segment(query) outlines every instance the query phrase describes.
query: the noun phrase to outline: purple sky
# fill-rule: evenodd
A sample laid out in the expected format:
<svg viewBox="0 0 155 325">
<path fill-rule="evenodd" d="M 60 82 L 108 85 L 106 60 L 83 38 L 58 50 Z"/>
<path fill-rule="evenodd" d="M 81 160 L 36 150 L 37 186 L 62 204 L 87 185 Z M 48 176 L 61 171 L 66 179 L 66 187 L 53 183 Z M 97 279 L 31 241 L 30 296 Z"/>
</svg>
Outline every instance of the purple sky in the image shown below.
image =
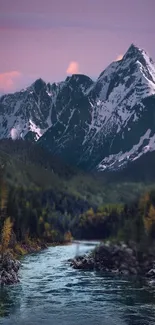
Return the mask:
<svg viewBox="0 0 155 325">
<path fill-rule="evenodd" d="M 110 63 L 118 57 L 126 52 L 131 43 L 134 43 L 141 48 L 144 48 L 155 61 L 155 0 L 46 0 L 0 0 L 0 92 L 14 91 L 28 85 L 37 78 L 41 77 L 46 81 L 52 82 L 62 80 L 66 77 L 67 73 L 78 72 L 86 74 L 95 79 L 106 67 Z"/>
</svg>

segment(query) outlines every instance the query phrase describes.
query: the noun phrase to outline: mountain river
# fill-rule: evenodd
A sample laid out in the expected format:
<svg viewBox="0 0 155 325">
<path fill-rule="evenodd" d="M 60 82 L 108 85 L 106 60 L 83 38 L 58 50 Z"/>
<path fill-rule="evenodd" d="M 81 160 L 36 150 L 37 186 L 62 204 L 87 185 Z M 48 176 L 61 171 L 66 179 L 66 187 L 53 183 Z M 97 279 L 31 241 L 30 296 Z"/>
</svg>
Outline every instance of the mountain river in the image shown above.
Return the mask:
<svg viewBox="0 0 155 325">
<path fill-rule="evenodd" d="M 35 254 L 28 255 L 22 259 L 22 266 L 20 272 L 20 283 L 17 285 L 0 288 L 0 324 L 9 325 L 71 325 L 155 325 L 155 289 L 149 288 L 142 280 L 133 278 L 125 278 L 118 276 L 107 274 L 77 270 L 72 269 L 67 261 L 69 258 L 73 258 L 77 253 L 82 254 L 91 250 L 97 243 L 93 242 L 79 242 L 79 244 L 73 242 L 71 245 L 52 247 Z"/>
</svg>

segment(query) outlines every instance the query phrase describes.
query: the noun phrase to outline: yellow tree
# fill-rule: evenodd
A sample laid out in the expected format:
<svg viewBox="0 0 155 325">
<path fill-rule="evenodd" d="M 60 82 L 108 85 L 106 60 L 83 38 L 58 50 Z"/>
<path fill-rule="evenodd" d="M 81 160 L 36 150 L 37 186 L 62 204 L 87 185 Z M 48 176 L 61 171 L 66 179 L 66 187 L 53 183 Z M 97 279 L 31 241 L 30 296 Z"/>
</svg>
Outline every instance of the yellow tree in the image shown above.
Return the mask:
<svg viewBox="0 0 155 325">
<path fill-rule="evenodd" d="M 85 215 L 88 217 L 93 217 L 94 215 L 94 213 L 93 208 L 90 208 L 90 209 L 86 211 Z"/>
<path fill-rule="evenodd" d="M 9 245 L 11 237 L 12 229 L 12 223 L 10 217 L 7 217 L 4 222 L 3 229 L 2 227 L 1 243 L 1 248 L 2 258 L 7 249 Z"/>
<path fill-rule="evenodd" d="M 144 223 L 145 229 L 147 233 L 148 234 L 149 234 L 152 228 L 155 223 L 155 207 L 151 204 L 147 215 L 145 216 L 144 217 Z"/>
<path fill-rule="evenodd" d="M 51 227 L 49 223 L 47 222 L 45 222 L 44 225 L 45 230 L 44 234 L 46 237 L 50 237 L 50 233 Z"/>
<path fill-rule="evenodd" d="M 139 206 L 143 213 L 145 214 L 146 211 L 150 202 L 150 197 L 149 193 L 147 193 L 141 197 L 139 204 Z"/>
<path fill-rule="evenodd" d="M 68 231 L 64 234 L 64 241 L 67 242 L 71 242 L 73 238 L 71 233 L 72 232 Z"/>
</svg>

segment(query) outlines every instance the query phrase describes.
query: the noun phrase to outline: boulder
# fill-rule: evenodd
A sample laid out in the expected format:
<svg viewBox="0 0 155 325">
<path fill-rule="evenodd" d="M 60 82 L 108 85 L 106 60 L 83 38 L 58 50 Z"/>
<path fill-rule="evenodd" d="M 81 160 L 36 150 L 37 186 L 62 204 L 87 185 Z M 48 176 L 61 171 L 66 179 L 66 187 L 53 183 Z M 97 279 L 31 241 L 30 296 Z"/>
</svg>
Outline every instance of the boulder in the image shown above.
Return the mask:
<svg viewBox="0 0 155 325">
<path fill-rule="evenodd" d="M 121 244 L 121 248 L 124 249 L 128 248 L 128 246 L 123 242 L 119 243 Z"/>
<path fill-rule="evenodd" d="M 151 277 L 155 278 L 155 269 L 150 269 L 146 274 L 147 277 L 150 277 L 153 278 Z"/>
<path fill-rule="evenodd" d="M 11 254 L 10 253 L 6 253 L 0 261 L 0 284 L 3 285 L 7 285 L 14 284 L 18 282 L 19 282 L 18 273 L 21 263 L 13 258 Z"/>
<path fill-rule="evenodd" d="M 126 276 L 128 276 L 130 274 L 128 270 L 127 269 L 123 269 L 119 272 L 122 274 Z"/>
<path fill-rule="evenodd" d="M 103 243 L 97 247 L 88 255 L 78 257 L 71 261 L 71 264 L 74 268 L 91 270 L 95 269 L 96 270 L 106 272 L 111 272 L 115 274 L 122 274 L 126 276 L 131 275 L 137 276 L 137 275 L 141 276 L 145 276 L 151 280 L 149 281 L 155 281 L 155 257 L 151 251 L 147 254 L 139 250 L 134 242 L 130 242 L 130 245 L 126 245 L 125 243 L 121 242 L 120 244 L 114 245 L 109 242 Z"/>
<path fill-rule="evenodd" d="M 129 273 L 133 275 L 137 275 L 138 272 L 136 268 L 132 267 L 129 268 Z"/>
<path fill-rule="evenodd" d="M 125 253 L 131 256 L 133 256 L 134 253 L 132 249 L 127 247 L 125 250 Z"/>
</svg>

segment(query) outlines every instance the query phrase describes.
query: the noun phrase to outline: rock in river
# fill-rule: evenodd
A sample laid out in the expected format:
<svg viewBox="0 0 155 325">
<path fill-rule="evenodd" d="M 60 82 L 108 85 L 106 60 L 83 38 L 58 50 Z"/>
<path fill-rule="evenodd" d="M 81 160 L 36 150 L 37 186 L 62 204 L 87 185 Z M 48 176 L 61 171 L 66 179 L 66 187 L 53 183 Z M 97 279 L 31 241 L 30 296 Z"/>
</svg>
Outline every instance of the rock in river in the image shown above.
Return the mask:
<svg viewBox="0 0 155 325">
<path fill-rule="evenodd" d="M 78 257 L 70 260 L 70 265 L 74 268 L 78 269 L 91 270 L 96 270 L 108 272 L 111 272 L 115 274 L 122 274 L 127 276 L 130 275 L 135 276 L 139 275 L 144 276 L 152 280 L 155 280 L 155 254 L 146 254 L 142 252 L 138 252 L 138 248 L 136 248 L 136 244 L 129 245 L 122 243 L 117 244 L 107 243 L 103 243 L 94 249 L 90 254 Z"/>
<path fill-rule="evenodd" d="M 4 254 L 3 259 L 1 256 L 0 261 L 0 284 L 3 285 L 7 285 L 14 284 L 19 282 L 18 272 L 21 264 L 20 263 L 18 260 L 14 259 L 12 255 L 8 252 Z"/>
</svg>

